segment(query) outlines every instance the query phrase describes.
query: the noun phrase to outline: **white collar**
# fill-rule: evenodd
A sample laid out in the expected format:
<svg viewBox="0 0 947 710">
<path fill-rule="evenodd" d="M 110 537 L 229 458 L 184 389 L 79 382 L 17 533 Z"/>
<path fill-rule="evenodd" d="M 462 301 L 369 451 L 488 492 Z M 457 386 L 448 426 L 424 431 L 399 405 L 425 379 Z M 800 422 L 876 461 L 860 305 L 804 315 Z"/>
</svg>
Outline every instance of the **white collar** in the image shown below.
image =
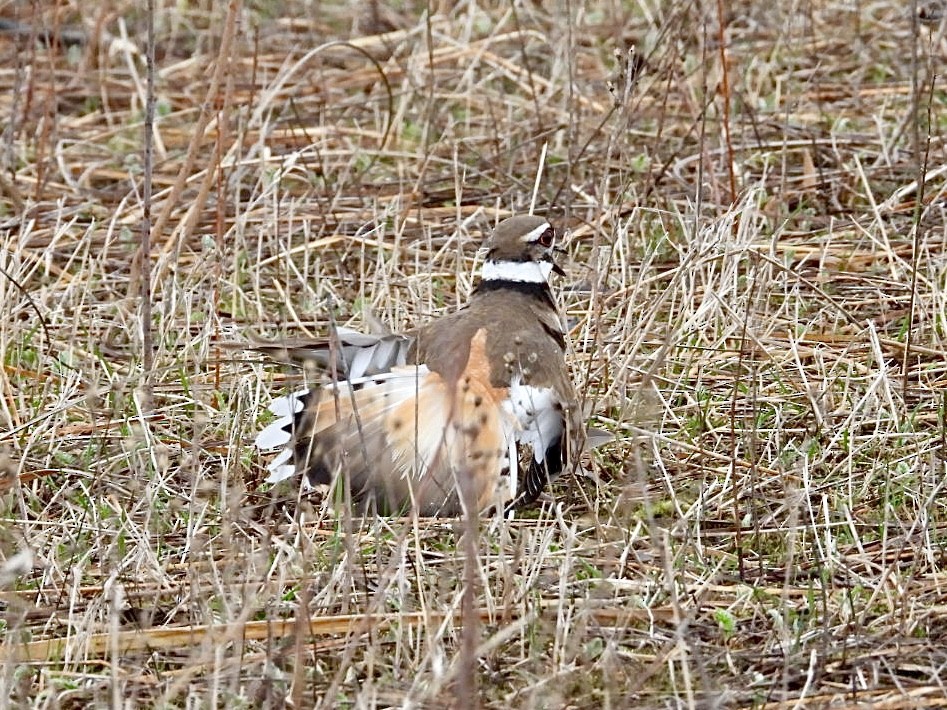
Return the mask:
<svg viewBox="0 0 947 710">
<path fill-rule="evenodd" d="M 553 268 L 552 262 L 546 261 L 486 261 L 483 265 L 481 271 L 481 277 L 483 281 L 505 281 L 525 283 L 546 283 Z"/>
</svg>

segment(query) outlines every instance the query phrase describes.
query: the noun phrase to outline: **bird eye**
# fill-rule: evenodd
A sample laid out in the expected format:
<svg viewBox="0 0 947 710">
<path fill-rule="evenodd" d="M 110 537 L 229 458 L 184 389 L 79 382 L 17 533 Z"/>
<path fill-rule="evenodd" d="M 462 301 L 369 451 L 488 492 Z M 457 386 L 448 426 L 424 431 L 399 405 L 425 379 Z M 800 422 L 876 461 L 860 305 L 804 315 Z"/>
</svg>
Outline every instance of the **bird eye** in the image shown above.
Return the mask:
<svg viewBox="0 0 947 710">
<path fill-rule="evenodd" d="M 554 229 L 550 227 L 542 233 L 538 240 L 539 244 L 547 248 L 551 247 L 553 243 L 555 235 Z"/>
</svg>

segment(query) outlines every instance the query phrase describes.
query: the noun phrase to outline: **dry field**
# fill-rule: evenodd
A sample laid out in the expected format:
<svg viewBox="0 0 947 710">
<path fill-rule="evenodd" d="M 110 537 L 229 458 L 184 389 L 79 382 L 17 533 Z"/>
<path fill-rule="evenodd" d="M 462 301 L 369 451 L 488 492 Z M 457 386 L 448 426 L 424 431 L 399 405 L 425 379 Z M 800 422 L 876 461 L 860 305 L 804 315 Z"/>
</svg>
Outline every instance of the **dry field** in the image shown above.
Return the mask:
<svg viewBox="0 0 947 710">
<path fill-rule="evenodd" d="M 945 470 L 947 268 L 944 31 L 936 9 L 888 0 L 499 2 L 159 2 L 155 15 L 153 156 L 147 158 L 148 14 L 143 1 L 0 2 L 0 406 L 0 704 L 18 707 L 223 707 L 766 708 L 947 706 L 947 498 Z M 227 344 L 325 334 L 332 323 L 366 327 L 374 317 L 396 328 L 457 308 L 471 291 L 481 235 L 501 216 L 528 211 L 532 202 L 565 232 L 568 276 L 555 284 L 571 325 L 571 361 L 596 425 L 616 434 L 555 485 L 546 500 L 511 522 L 487 519 L 474 531 L 453 520 L 361 519 L 334 513 L 289 485 L 264 485 L 266 459 L 251 447 L 272 398 L 297 385 L 300 372 Z M 152 223 L 146 261 L 142 224 Z"/>
</svg>

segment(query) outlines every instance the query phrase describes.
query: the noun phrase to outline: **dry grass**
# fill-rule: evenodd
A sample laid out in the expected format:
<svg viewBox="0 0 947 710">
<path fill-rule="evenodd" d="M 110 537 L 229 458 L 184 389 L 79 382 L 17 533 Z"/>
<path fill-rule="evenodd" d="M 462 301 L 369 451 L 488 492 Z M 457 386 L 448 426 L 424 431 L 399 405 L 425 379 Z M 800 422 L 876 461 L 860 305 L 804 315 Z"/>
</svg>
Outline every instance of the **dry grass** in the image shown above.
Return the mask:
<svg viewBox="0 0 947 710">
<path fill-rule="evenodd" d="M 154 373 L 144 377 L 139 273 L 146 18 L 133 2 L 0 4 L 0 16 L 49 28 L 85 28 L 85 44 L 47 46 L 33 33 L 0 36 L 0 520 L 0 696 L 18 706 L 432 707 L 469 704 L 472 691 L 486 707 L 916 707 L 947 704 L 947 598 L 944 439 L 947 240 L 943 85 L 931 81 L 947 50 L 941 27 L 912 28 L 912 13 L 899 2 L 725 3 L 724 28 L 714 3 L 395 3 L 163 3 L 157 18 L 157 81 L 152 254 Z M 250 445 L 270 399 L 293 384 L 280 367 L 222 348 L 224 341 L 323 333 L 331 320 L 359 325 L 365 307 L 395 328 L 457 307 L 469 293 L 480 233 L 499 215 L 527 209 L 543 150 L 547 153 L 536 204 L 571 232 L 563 301 L 573 322 L 574 367 L 601 425 L 619 436 L 552 491 L 556 501 L 515 522 L 484 521 L 471 561 L 456 521 L 336 518 L 313 502 L 261 485 L 264 462 Z M 461 624 L 464 587 L 474 607 Z"/>
</svg>

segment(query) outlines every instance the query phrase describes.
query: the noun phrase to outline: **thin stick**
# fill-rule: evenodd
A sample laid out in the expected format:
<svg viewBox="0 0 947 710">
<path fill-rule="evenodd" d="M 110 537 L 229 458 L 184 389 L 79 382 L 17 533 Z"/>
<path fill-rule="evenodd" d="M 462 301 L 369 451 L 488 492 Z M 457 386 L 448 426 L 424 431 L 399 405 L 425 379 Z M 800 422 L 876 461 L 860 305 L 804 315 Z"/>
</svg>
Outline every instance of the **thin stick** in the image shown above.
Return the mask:
<svg viewBox="0 0 947 710">
<path fill-rule="evenodd" d="M 724 137 L 726 145 L 728 161 L 727 160 L 730 194 L 730 203 L 735 204 L 737 197 L 737 191 L 735 173 L 733 148 L 731 139 L 730 112 L 731 93 L 730 88 L 727 52 L 724 29 L 725 15 L 723 0 L 717 0 L 718 20 L 718 42 L 722 74 L 720 91 L 723 99 L 723 119 Z"/>
<path fill-rule="evenodd" d="M 237 24 L 236 18 L 243 4 L 235 0 L 229 4 L 218 53 L 214 63 L 214 69 L 207 92 L 195 125 L 192 131 L 187 153 L 170 192 L 167 197 L 156 225 L 155 234 L 161 235 L 184 189 L 198 155 L 199 149 L 205 138 L 205 131 L 212 118 L 217 114 L 215 109 L 229 66 L 233 42 Z M 162 249 L 162 255 L 171 254 L 185 237 L 176 228 L 167 238 Z M 208 186 L 206 178 L 202 184 L 199 198 L 194 204 L 203 205 L 206 200 Z M 212 167 L 208 172 L 212 177 L 214 171 Z M 158 272 L 164 271 L 163 263 Z M 189 224 L 185 228 L 193 228 L 193 224 Z"/>
<path fill-rule="evenodd" d="M 154 358 L 152 324 L 151 253 L 151 216 L 155 103 L 155 33 L 154 24 L 155 4 L 154 0 L 148 0 L 147 17 L 146 80 L 146 98 L 143 143 L 143 175 L 142 200 L 143 206 L 139 255 L 140 263 L 139 278 L 140 318 L 142 334 L 142 351 L 143 383 L 146 410 L 150 410 L 152 406 Z"/>
<path fill-rule="evenodd" d="M 921 87 L 918 45 L 920 34 L 918 15 L 917 0 L 912 0 L 911 6 L 912 22 L 912 51 L 911 60 L 912 102 L 911 106 L 912 128 L 912 145 L 917 168 L 917 189 L 912 224 L 911 281 L 911 290 L 908 308 L 908 326 L 906 330 L 902 366 L 902 397 L 907 398 L 910 378 L 909 373 L 916 313 L 918 270 L 921 232 L 920 225 L 924 209 L 924 195 L 930 150 L 930 117 L 935 76 L 930 78 L 930 94 L 927 101 L 927 135 L 922 149 L 920 130 L 921 91 L 926 87 Z"/>
<path fill-rule="evenodd" d="M 542 148 L 539 162 L 537 169 L 530 203 L 529 212 L 530 216 L 534 213 L 540 182 L 544 167 L 548 146 L 548 142 L 544 142 Z"/>
</svg>

